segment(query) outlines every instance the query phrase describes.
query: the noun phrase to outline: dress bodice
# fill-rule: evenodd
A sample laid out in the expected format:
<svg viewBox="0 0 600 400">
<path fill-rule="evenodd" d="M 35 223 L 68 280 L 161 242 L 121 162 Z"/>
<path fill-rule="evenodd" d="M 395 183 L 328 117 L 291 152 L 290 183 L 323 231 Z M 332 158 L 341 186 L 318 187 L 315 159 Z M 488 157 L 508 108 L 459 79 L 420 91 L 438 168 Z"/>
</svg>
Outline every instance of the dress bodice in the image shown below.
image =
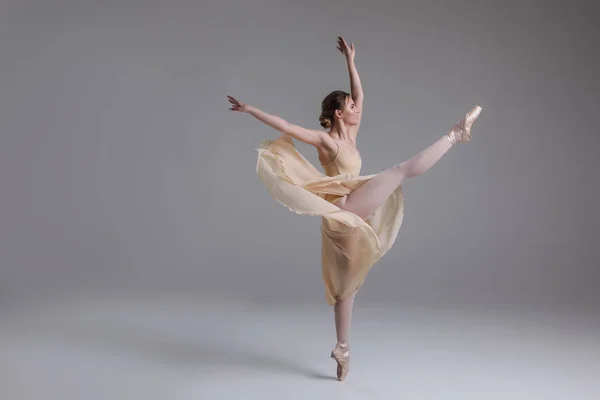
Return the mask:
<svg viewBox="0 0 600 400">
<path fill-rule="evenodd" d="M 336 142 L 338 150 L 334 158 L 326 164 L 321 164 L 327 176 L 335 176 L 341 174 L 349 174 L 353 176 L 359 176 L 362 164 L 362 160 L 360 155 L 357 150 L 352 149 L 346 146 L 341 146 Z"/>
</svg>

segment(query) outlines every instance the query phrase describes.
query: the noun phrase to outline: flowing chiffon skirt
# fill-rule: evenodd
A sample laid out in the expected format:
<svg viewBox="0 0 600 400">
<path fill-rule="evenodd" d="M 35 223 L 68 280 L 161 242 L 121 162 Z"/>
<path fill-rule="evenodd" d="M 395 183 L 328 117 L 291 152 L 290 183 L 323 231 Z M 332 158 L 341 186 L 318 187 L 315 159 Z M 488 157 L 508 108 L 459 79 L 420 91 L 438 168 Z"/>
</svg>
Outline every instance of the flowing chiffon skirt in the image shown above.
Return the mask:
<svg viewBox="0 0 600 400">
<path fill-rule="evenodd" d="M 263 141 L 258 148 L 257 174 L 273 198 L 296 214 L 317 216 L 321 217 L 321 233 L 322 239 L 321 252 L 322 274 L 327 302 L 331 305 L 351 294 L 362 286 L 370 269 L 392 247 L 402 223 L 404 207 L 402 186 L 398 187 L 388 199 L 366 221 L 353 213 L 339 208 L 333 202 L 337 199 L 347 195 L 376 175 L 358 175 L 342 174 L 335 176 L 327 176 L 320 171 L 298 152 L 291 138 L 284 134 L 276 139 Z"/>
</svg>

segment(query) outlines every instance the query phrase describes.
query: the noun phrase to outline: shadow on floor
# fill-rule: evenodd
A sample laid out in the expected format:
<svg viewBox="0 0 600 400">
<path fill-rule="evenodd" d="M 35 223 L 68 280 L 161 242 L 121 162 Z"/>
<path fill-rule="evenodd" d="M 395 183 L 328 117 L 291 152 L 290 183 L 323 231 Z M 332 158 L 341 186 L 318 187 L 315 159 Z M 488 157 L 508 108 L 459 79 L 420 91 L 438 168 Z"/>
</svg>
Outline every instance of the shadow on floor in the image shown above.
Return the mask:
<svg viewBox="0 0 600 400">
<path fill-rule="evenodd" d="M 46 328 L 37 331 L 36 337 L 52 343 L 60 343 L 90 351 L 97 351 L 126 359 L 133 357 L 137 359 L 169 366 L 176 368 L 194 366 L 192 365 L 238 369 L 254 369 L 258 368 L 275 373 L 284 373 L 300 375 L 310 379 L 327 380 L 338 380 L 335 376 L 323 374 L 284 358 L 255 353 L 233 343 L 230 347 L 224 347 L 223 343 L 204 341 L 193 342 L 163 334 L 112 323 L 92 326 L 88 324 L 71 323 L 50 329 Z"/>
</svg>

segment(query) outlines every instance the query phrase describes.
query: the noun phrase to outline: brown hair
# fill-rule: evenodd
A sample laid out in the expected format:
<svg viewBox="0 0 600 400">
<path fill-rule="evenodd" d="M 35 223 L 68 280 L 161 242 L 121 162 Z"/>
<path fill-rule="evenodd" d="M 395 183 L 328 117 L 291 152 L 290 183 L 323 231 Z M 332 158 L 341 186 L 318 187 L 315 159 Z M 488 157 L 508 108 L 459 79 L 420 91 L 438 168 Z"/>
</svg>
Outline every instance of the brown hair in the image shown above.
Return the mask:
<svg viewBox="0 0 600 400">
<path fill-rule="evenodd" d="M 341 90 L 337 90 L 330 93 L 326 96 L 322 102 L 321 107 L 321 114 L 319 118 L 320 125 L 324 128 L 328 129 L 332 127 L 334 120 L 334 115 L 336 110 L 342 110 L 350 94 Z"/>
</svg>

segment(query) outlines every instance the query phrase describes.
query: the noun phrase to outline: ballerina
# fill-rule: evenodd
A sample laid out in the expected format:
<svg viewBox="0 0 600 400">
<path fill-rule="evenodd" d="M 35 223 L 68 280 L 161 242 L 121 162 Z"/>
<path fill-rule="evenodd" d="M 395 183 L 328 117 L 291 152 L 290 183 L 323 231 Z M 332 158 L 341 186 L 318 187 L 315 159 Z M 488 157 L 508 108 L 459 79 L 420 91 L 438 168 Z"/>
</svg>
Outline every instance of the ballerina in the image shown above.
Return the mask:
<svg viewBox="0 0 600 400">
<path fill-rule="evenodd" d="M 472 126 L 483 110 L 477 105 L 430 146 L 411 158 L 373 175 L 360 175 L 362 158 L 356 146 L 356 140 L 361 121 L 364 97 L 362 85 L 355 63 L 355 44 L 349 45 L 343 37 L 338 37 L 337 48 L 345 56 L 350 78 L 351 93 L 338 90 L 327 95 L 322 102 L 319 121 L 324 130 L 307 129 L 228 96 L 231 111 L 246 113 L 282 133 L 276 140 L 264 140 L 258 148 L 257 174 L 273 198 L 297 214 L 321 216 L 321 248 L 322 274 L 328 304 L 333 305 L 337 342 L 330 355 L 337 363 L 337 379 L 343 382 L 349 370 L 349 336 L 354 298 L 371 268 L 392 246 L 402 223 L 404 208 L 402 184 L 404 180 L 421 175 L 435 165 L 456 143 L 470 141 Z M 315 146 L 324 173 L 320 171 L 298 152 L 291 138 Z"/>
</svg>

